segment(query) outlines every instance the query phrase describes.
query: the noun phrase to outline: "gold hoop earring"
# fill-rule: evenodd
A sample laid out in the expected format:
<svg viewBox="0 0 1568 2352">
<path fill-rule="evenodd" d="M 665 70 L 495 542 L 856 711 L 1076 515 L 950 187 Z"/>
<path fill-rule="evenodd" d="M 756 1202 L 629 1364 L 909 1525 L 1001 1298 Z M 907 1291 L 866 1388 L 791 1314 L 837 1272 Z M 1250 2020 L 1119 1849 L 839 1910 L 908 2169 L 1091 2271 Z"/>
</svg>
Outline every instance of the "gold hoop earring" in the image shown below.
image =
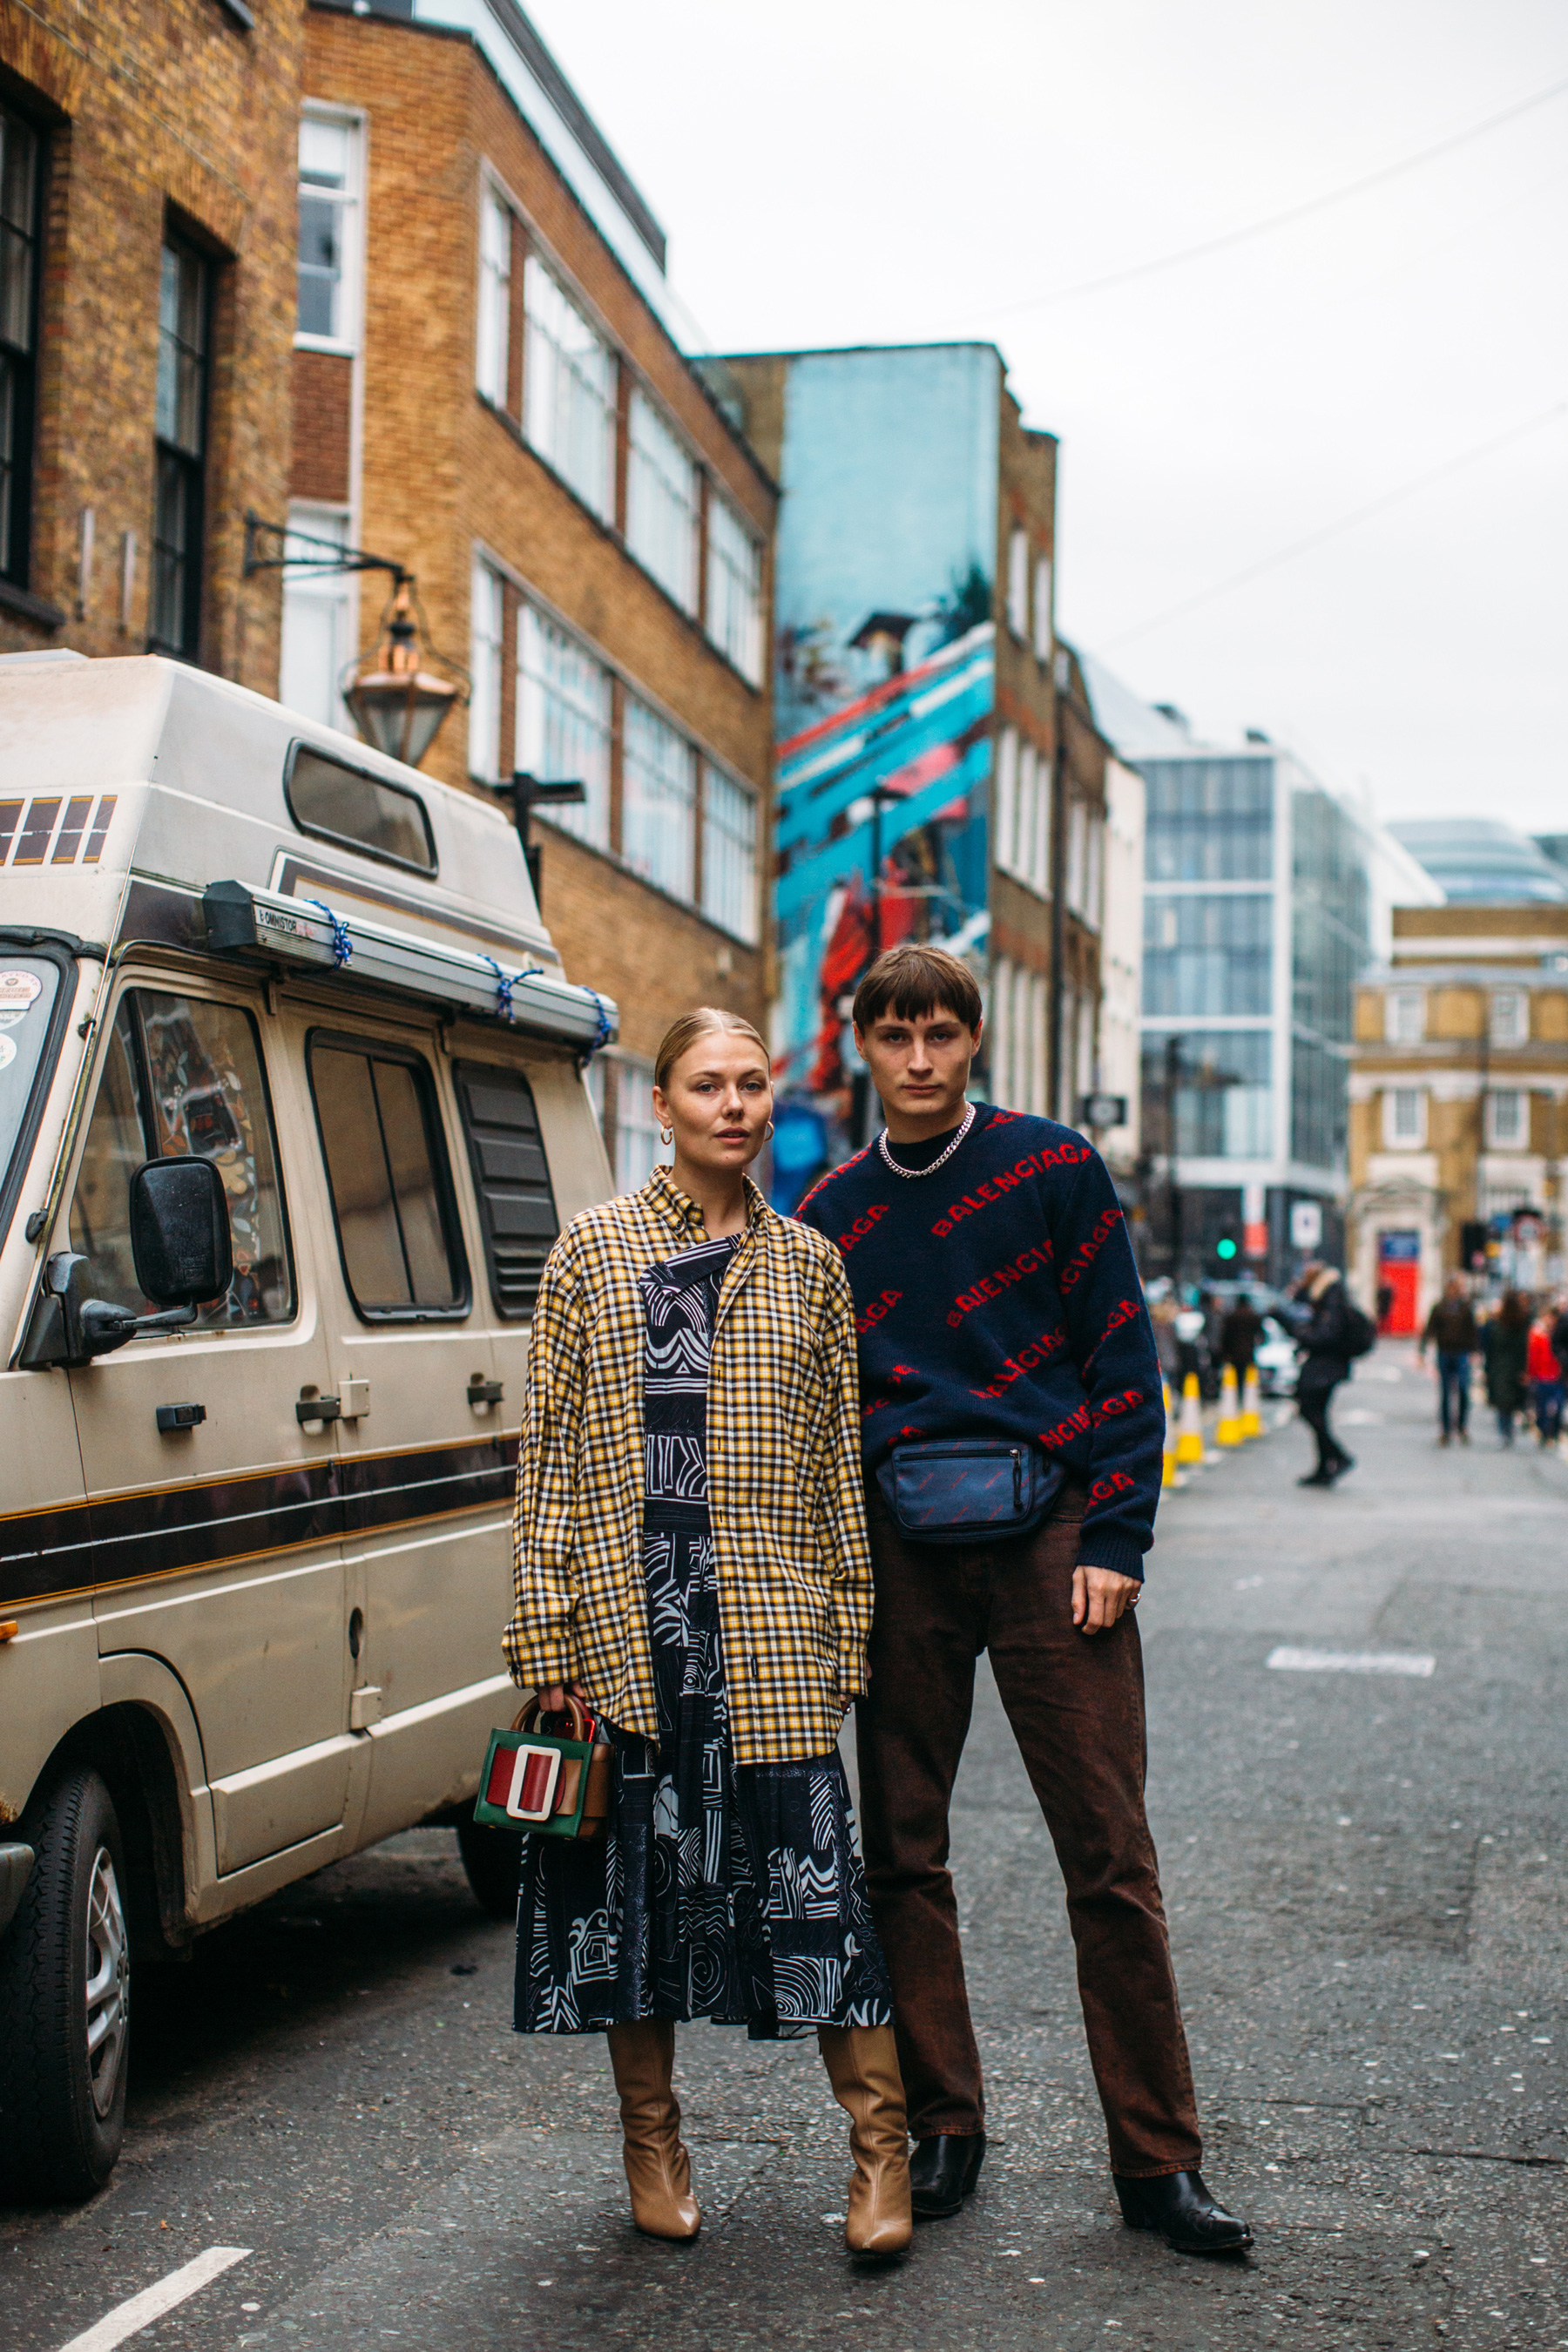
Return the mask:
<svg viewBox="0 0 1568 2352">
<path fill-rule="evenodd" d="M 666 1148 L 672 1146 L 674 1140 L 673 1129 L 661 1128 L 659 1131 L 661 1143 Z"/>
<path fill-rule="evenodd" d="M 764 1135 L 764 1141 L 771 1139 L 774 1133 L 774 1123 L 771 1119 L 767 1125 Z"/>
</svg>

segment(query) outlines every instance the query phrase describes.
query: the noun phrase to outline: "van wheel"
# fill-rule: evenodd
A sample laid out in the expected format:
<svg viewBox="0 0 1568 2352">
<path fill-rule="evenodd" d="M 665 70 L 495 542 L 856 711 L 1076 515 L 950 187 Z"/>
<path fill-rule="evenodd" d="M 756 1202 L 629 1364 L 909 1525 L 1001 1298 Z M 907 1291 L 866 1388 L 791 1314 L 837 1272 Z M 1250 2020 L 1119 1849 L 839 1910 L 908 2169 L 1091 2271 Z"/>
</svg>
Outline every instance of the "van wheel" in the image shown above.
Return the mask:
<svg viewBox="0 0 1568 2352">
<path fill-rule="evenodd" d="M 119 2156 L 123 2132 L 129 2042 L 130 1955 L 124 1908 L 125 1864 L 114 1806 L 103 1780 L 90 1769 L 68 1771 L 48 1791 L 24 1831 L 37 1855 L 19 1908 L 0 1944 L 0 2180 L 14 2193 L 47 2200 L 84 2199 L 104 2184 Z"/>
<path fill-rule="evenodd" d="M 516 1919 L 521 1878 L 522 1833 L 484 1825 L 468 1817 L 458 1820 L 458 1833 L 460 1855 L 472 1893 L 483 1909 L 495 1920 L 511 1923 Z"/>
</svg>

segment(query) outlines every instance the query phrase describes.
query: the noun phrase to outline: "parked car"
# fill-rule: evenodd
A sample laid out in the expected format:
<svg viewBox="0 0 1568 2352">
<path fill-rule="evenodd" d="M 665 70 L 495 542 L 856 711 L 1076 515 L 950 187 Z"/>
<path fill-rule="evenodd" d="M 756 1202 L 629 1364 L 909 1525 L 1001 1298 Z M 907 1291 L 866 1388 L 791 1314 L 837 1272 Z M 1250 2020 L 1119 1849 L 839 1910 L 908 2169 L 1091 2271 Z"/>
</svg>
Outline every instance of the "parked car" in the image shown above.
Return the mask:
<svg viewBox="0 0 1568 2352">
<path fill-rule="evenodd" d="M 307 1874 L 420 1821 L 456 1821 L 475 1892 L 500 1914 L 516 1900 L 518 1843 L 470 1821 L 488 1733 L 514 1712 L 499 1640 L 510 1603 L 510 1516 L 528 1324 L 544 1257 L 561 1223 L 612 1189 L 584 1069 L 615 1028 L 615 1007 L 566 980 L 538 913 L 518 836 L 498 811 L 241 688 L 177 662 L 0 659 L 0 1305 L 7 1351 L 0 1386 L 0 2179 L 10 2194 L 83 2196 L 107 2178 L 121 2142 L 133 1978 L 144 1965 L 183 1958 L 196 1935 Z"/>
</svg>

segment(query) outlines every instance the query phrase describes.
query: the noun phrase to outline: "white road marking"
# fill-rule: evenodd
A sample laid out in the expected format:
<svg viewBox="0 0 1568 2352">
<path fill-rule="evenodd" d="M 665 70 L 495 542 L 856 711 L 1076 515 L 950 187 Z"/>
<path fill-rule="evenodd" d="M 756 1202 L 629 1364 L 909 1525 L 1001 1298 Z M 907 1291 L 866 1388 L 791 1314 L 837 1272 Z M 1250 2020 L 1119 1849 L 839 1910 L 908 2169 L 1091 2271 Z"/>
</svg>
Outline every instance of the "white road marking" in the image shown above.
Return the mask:
<svg viewBox="0 0 1568 2352">
<path fill-rule="evenodd" d="M 91 2327 L 69 2340 L 59 2352 L 109 2352 L 174 2308 L 235 2264 L 249 2256 L 251 2249 L 215 2246 L 111 2311 Z"/>
<path fill-rule="evenodd" d="M 1275 1670 L 1313 1672 L 1342 1672 L 1428 1677 L 1435 1674 L 1435 1656 L 1422 1654 L 1359 1652 L 1342 1653 L 1279 1645 L 1267 1657 L 1266 1665 Z"/>
</svg>

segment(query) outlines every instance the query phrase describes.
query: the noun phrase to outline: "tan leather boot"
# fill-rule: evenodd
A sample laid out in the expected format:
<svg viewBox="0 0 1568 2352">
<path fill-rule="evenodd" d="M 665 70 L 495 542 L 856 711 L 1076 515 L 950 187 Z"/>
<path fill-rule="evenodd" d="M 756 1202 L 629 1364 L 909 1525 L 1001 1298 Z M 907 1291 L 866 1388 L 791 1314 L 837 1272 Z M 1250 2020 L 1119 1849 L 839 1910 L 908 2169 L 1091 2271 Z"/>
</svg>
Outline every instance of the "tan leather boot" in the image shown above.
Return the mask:
<svg viewBox="0 0 1568 2352">
<path fill-rule="evenodd" d="M 905 2098 L 891 2027 L 818 2027 L 818 2040 L 835 2096 L 851 2117 L 850 2145 L 857 2168 L 849 2186 L 846 2242 L 851 2252 L 889 2256 L 907 2249 L 913 2234 Z"/>
<path fill-rule="evenodd" d="M 672 2241 L 696 2238 L 702 2218 L 690 2189 L 689 2159 L 679 2135 L 680 2112 L 671 2086 L 675 2024 L 670 2019 L 650 2019 L 609 2027 L 607 2039 L 620 2104 L 624 2137 L 624 2158 L 635 2225 L 646 2233 Z"/>
</svg>

